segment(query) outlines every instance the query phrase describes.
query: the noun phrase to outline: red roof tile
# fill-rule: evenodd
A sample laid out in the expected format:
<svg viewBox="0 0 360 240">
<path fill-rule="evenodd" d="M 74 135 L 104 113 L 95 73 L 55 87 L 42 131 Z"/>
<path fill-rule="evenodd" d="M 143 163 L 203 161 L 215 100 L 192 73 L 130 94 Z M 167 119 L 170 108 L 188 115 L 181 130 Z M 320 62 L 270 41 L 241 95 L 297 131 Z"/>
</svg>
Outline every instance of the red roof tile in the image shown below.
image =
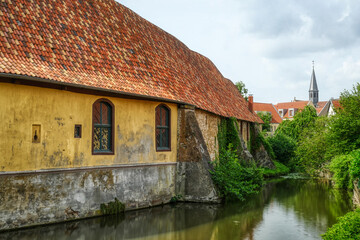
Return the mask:
<svg viewBox="0 0 360 240">
<path fill-rule="evenodd" d="M 334 108 L 337 109 L 341 107 L 340 101 L 337 99 L 335 100 L 331 100 Z"/>
<path fill-rule="evenodd" d="M 325 106 L 327 102 L 328 101 L 319 101 L 316 107 L 317 114 L 319 114 L 321 111 Z"/>
<path fill-rule="evenodd" d="M 304 107 L 310 102 L 308 101 L 296 101 L 292 102 L 289 102 L 279 103 L 274 106 L 279 110 L 280 109 L 287 109 L 291 108 L 300 109 L 306 108 Z"/>
<path fill-rule="evenodd" d="M 254 102 L 253 106 L 254 110 L 254 111 L 265 112 L 270 112 L 272 116 L 271 123 L 280 123 L 282 122 L 282 118 L 281 117 L 277 111 L 273 104 L 269 103 L 260 103 Z"/>
<path fill-rule="evenodd" d="M 246 101 L 242 97 L 233 83 L 224 78 L 212 62 L 207 58 L 189 49 L 177 39 L 122 5 L 112 0 L 94 0 L 90 1 L 80 0 L 49 0 L 45 1 L 35 0 L 0 1 L 0 72 L 5 73 L 37 77 L 55 81 L 61 83 L 68 83 L 154 97 L 158 97 L 187 103 L 216 114 L 228 117 L 233 116 L 239 119 L 250 121 L 259 121 L 259 118 L 248 110 Z"/>
<path fill-rule="evenodd" d="M 292 102 L 277 103 L 275 106 L 277 110 L 284 109 L 290 109 L 292 108 L 300 110 L 306 108 L 304 107 L 310 104 L 312 104 L 308 101 L 296 101 Z M 328 101 L 319 101 L 316 108 L 315 108 L 317 112 L 318 115 L 325 106 L 327 102 Z M 292 118 L 294 117 L 289 117 L 289 111 L 286 111 L 284 116 L 282 117 L 285 118 Z"/>
</svg>

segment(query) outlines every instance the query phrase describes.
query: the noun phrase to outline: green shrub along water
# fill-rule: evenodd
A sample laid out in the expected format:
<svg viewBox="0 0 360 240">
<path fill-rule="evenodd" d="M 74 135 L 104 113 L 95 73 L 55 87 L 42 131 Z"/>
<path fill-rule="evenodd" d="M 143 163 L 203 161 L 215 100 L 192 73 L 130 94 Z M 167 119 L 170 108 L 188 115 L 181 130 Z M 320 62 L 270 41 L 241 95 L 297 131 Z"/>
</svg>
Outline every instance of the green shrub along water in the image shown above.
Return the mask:
<svg viewBox="0 0 360 240">
<path fill-rule="evenodd" d="M 322 235 L 322 238 L 326 240 L 341 240 L 345 239 L 360 240 L 360 209 L 356 209 L 356 210 L 348 213 L 342 217 L 338 218 L 338 222 L 328 229 L 326 233 Z"/>
<path fill-rule="evenodd" d="M 290 173 L 290 169 L 285 165 L 277 161 L 273 161 L 276 168 L 275 169 L 263 168 L 262 167 L 263 176 L 268 178 L 273 177 L 275 177 L 287 175 Z"/>
<path fill-rule="evenodd" d="M 233 200 L 237 199 L 242 201 L 249 195 L 258 192 L 263 183 L 263 177 L 261 169 L 257 168 L 254 162 L 247 162 L 239 157 L 242 151 L 241 143 L 237 126 L 236 118 L 228 118 L 221 121 L 218 127 L 218 135 L 219 155 L 213 164 L 214 170 L 210 172 L 213 180 L 222 196 L 227 200 Z"/>
<path fill-rule="evenodd" d="M 248 195 L 253 194 L 258 192 L 263 183 L 263 178 L 262 173 L 260 169 L 256 167 L 255 163 L 246 163 L 243 161 L 239 161 L 238 157 L 235 150 L 233 150 L 232 144 L 229 144 L 228 149 L 221 151 L 218 159 L 214 164 L 214 171 L 211 171 L 212 177 L 214 182 L 217 186 L 220 193 L 226 200 L 235 200 L 237 199 L 243 201 Z"/>
<path fill-rule="evenodd" d="M 283 164 L 288 165 L 295 154 L 296 144 L 295 140 L 294 140 L 290 137 L 284 134 L 280 133 L 277 134 L 269 137 L 267 139 L 270 145 L 273 150 L 275 157 L 275 159 Z"/>
<path fill-rule="evenodd" d="M 356 150 L 348 154 L 340 155 L 339 155 L 333 158 L 329 166 L 330 169 L 333 173 L 333 179 L 335 182 L 335 187 L 340 188 L 348 189 L 352 190 L 354 181 L 358 179 L 360 175 L 360 149 Z"/>
</svg>

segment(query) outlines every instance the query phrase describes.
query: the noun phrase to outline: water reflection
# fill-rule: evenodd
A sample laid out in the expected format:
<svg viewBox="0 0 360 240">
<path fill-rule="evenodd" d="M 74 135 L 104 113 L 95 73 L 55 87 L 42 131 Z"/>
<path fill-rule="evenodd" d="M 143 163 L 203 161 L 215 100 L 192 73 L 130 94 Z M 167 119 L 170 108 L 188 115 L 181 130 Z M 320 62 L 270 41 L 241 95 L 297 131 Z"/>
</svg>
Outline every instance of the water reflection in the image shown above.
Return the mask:
<svg viewBox="0 0 360 240">
<path fill-rule="evenodd" d="M 263 189 L 261 193 L 242 203 L 228 203 L 224 205 L 188 204 L 167 205 L 160 207 L 129 212 L 126 212 L 124 216 L 113 216 L 89 219 L 81 221 L 4 233 L 0 234 L 0 239 L 17 239 L 21 240 L 46 239 L 73 239 L 77 240 L 84 239 L 173 239 L 177 240 L 186 239 L 215 239 L 219 240 L 242 239 L 320 239 L 320 234 L 326 231 L 327 227 L 333 224 L 338 216 L 342 215 L 351 209 L 351 199 L 348 193 L 332 189 L 329 183 L 309 180 L 291 180 L 287 179 L 269 182 Z"/>
</svg>

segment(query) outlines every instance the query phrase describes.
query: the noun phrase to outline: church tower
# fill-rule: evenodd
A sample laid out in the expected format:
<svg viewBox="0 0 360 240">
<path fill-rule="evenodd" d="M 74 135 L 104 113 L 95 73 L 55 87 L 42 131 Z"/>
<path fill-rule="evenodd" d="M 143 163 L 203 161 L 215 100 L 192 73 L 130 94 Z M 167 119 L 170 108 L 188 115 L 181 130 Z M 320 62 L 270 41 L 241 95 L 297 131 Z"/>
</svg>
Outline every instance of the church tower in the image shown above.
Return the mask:
<svg viewBox="0 0 360 240">
<path fill-rule="evenodd" d="M 313 67 L 311 79 L 309 91 L 309 101 L 312 101 L 315 107 L 316 107 L 319 100 L 319 91 L 317 85 L 315 73 L 314 68 L 314 60 L 313 62 Z"/>
</svg>

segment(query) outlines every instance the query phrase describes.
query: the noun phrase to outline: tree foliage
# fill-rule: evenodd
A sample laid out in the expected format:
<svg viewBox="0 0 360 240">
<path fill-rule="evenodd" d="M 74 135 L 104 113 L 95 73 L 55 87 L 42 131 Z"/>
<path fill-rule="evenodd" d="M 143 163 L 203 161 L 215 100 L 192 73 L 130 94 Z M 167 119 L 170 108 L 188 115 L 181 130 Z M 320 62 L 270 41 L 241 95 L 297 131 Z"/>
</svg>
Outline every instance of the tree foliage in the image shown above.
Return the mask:
<svg viewBox="0 0 360 240">
<path fill-rule="evenodd" d="M 315 120 L 315 122 L 302 130 L 298 139 L 297 146 L 295 153 L 295 158 L 293 162 L 298 168 L 298 169 L 302 169 L 311 174 L 315 174 L 322 166 L 326 162 L 330 160 L 330 159 L 326 154 L 327 149 L 329 148 L 327 140 L 327 136 L 328 128 L 327 124 L 329 120 L 327 117 L 320 117 Z"/>
<path fill-rule="evenodd" d="M 359 179 L 360 175 L 360 149 L 359 149 L 347 154 L 343 155 L 339 155 L 333 158 L 330 164 L 330 169 L 334 174 L 333 178 L 335 182 L 335 186 L 338 188 L 351 189 L 353 189 L 353 181 Z"/>
<path fill-rule="evenodd" d="M 340 102 L 341 108 L 337 109 L 336 114 L 331 119 L 329 125 L 329 129 L 328 140 L 331 144 L 332 148 L 330 150 L 328 154 L 334 156 L 350 152 L 353 150 L 360 148 L 360 85 L 358 82 L 351 92 L 346 90 L 341 95 Z"/>
<path fill-rule="evenodd" d="M 248 90 L 245 86 L 245 84 L 241 81 L 237 82 L 235 84 L 239 91 L 246 101 L 248 101 Z"/>
<path fill-rule="evenodd" d="M 286 135 L 292 138 L 297 141 L 302 131 L 306 128 L 314 124 L 315 121 L 317 117 L 316 109 L 312 106 L 307 105 L 303 110 L 296 113 L 293 120 L 292 121 L 288 120 L 283 121 L 279 126 L 276 132 L 279 133 Z"/>
<path fill-rule="evenodd" d="M 262 124 L 262 130 L 266 132 L 267 132 L 271 131 L 270 124 L 272 117 L 271 113 L 267 112 L 258 112 L 257 115 L 263 120 L 264 124 Z"/>
<path fill-rule="evenodd" d="M 296 148 L 296 142 L 291 138 L 281 133 L 279 133 L 271 137 L 268 137 L 267 139 L 273 150 L 275 157 L 276 160 L 286 165 L 290 162 L 290 160 L 294 157 Z"/>
</svg>

